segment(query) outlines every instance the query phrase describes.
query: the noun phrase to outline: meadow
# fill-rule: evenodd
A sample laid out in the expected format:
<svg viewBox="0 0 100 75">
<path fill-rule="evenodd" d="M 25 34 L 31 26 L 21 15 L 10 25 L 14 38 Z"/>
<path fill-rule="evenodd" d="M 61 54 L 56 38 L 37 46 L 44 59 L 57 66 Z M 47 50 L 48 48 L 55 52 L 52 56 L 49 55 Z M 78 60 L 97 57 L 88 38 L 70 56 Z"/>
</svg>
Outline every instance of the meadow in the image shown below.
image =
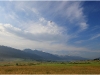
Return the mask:
<svg viewBox="0 0 100 75">
<path fill-rule="evenodd" d="M 64 62 L 46 62 L 30 61 L 19 61 L 13 62 L 9 61 L 9 62 L 4 61 L 0 62 L 0 74 L 100 74 L 100 60 L 96 61 L 80 61 Z"/>
</svg>

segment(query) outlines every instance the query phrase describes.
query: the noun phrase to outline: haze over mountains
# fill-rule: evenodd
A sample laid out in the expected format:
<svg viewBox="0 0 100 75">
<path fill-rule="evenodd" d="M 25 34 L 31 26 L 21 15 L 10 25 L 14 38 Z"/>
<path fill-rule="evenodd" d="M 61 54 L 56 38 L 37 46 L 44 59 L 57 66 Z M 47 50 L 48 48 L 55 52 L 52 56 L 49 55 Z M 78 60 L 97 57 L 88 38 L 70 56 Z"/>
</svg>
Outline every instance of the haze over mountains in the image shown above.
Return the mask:
<svg viewBox="0 0 100 75">
<path fill-rule="evenodd" d="M 12 59 L 18 59 L 16 58 L 21 59 L 35 60 L 44 61 L 49 61 L 47 60 L 54 61 L 64 61 L 77 60 L 85 60 L 87 59 L 82 57 L 76 56 L 69 56 L 67 55 L 63 56 L 55 55 L 41 51 L 37 50 L 26 49 L 22 50 L 17 49 L 5 46 L 0 46 L 0 60 L 2 60 L 9 59 L 7 60 Z"/>
<path fill-rule="evenodd" d="M 41 57 L 37 56 L 39 55 L 33 54 L 35 55 L 27 53 L 21 50 L 20 50 L 13 48 L 5 46 L 0 46 L 0 59 L 7 59 L 16 58 L 27 59 L 31 59 L 38 60 L 39 59 L 40 61 Z"/>
<path fill-rule="evenodd" d="M 34 55 L 35 54 L 41 57 L 45 60 L 61 60 L 61 58 L 55 55 L 48 53 L 37 50 L 25 49 L 24 51 L 28 53 L 30 53 Z"/>
</svg>

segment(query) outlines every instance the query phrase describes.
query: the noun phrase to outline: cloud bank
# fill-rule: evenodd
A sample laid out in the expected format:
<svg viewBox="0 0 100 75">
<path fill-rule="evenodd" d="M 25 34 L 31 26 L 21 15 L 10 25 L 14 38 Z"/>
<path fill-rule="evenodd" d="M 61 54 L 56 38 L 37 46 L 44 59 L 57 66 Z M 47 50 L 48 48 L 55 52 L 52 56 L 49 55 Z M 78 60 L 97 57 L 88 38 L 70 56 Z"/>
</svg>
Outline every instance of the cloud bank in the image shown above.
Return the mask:
<svg viewBox="0 0 100 75">
<path fill-rule="evenodd" d="M 11 26 L 13 25 L 7 24 L 0 24 L 0 34 L 2 37 L 0 39 L 5 40 L 0 42 L 2 45 L 3 43 L 8 45 L 10 46 L 14 46 L 12 45 L 16 46 L 18 45 L 22 46 L 22 49 L 26 47 L 34 48 L 35 50 L 35 48 L 39 49 L 50 50 L 73 50 L 71 51 L 76 50 L 85 50 L 85 48 L 79 48 L 72 46 L 74 47 L 66 45 L 63 43 L 59 43 L 57 42 L 67 41 L 64 39 L 68 39 L 64 37 L 66 36 L 61 34 L 58 35 L 58 33 L 56 34 L 52 33 L 54 34 L 51 33 L 47 34 L 43 32 L 44 33 L 39 34 L 41 33 L 37 34 L 35 32 L 35 34 L 29 31 L 22 31 L 21 29 Z M 20 46 L 19 48 L 21 48 Z M 56 42 L 58 43 L 55 43 Z"/>
</svg>

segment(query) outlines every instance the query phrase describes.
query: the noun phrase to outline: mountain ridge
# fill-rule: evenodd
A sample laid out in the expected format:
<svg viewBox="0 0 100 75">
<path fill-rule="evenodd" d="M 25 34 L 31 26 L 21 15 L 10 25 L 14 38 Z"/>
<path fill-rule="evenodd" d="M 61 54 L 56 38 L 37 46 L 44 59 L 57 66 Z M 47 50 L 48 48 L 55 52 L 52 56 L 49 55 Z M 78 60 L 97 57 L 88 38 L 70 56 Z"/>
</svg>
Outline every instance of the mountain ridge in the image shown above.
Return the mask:
<svg viewBox="0 0 100 75">
<path fill-rule="evenodd" d="M 18 58 L 27 59 L 40 60 L 41 58 L 39 56 L 30 54 L 25 52 L 18 49 L 17 49 L 10 47 L 4 46 L 0 46 L 0 58 Z M 36 57 L 36 58 L 35 59 L 35 57 Z"/>
<path fill-rule="evenodd" d="M 61 58 L 56 56 L 56 55 L 51 54 L 46 52 L 44 52 L 37 50 L 26 49 L 23 51 L 35 54 L 41 56 L 43 58 L 45 59 L 43 60 L 61 60 Z"/>
<path fill-rule="evenodd" d="M 0 46 L 0 59 L 7 58 L 5 59 L 15 58 L 28 59 L 35 60 L 48 61 L 48 60 L 53 61 L 65 61 L 78 60 L 85 60 L 87 59 L 82 57 L 76 56 L 67 56 L 69 55 L 63 56 L 56 55 L 49 53 L 37 50 L 26 49 L 22 50 L 17 49 L 10 47 L 4 46 Z"/>
</svg>

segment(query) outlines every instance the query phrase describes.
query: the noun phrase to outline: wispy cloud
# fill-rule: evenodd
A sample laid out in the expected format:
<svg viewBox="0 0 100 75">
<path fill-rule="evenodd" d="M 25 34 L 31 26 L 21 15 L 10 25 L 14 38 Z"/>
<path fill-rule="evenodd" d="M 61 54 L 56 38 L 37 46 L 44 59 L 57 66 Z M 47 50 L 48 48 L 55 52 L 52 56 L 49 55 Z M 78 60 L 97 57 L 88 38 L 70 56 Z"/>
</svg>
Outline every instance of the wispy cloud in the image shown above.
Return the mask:
<svg viewBox="0 0 100 75">
<path fill-rule="evenodd" d="M 5 42 L 1 41 L 0 45 L 1 44 L 5 44 L 3 45 L 7 44 L 7 46 L 11 45 L 9 46 L 13 46 L 15 47 L 20 45 L 19 49 L 20 48 L 22 49 L 26 47 L 29 48 L 27 47 L 34 49 L 41 49 L 45 51 L 46 50 L 51 50 L 49 51 L 54 50 L 56 51 L 57 49 L 58 51 L 62 50 L 75 51 L 86 50 L 86 48 L 76 47 L 64 44 L 65 43 L 51 43 L 53 42 L 57 41 L 56 42 L 62 41 L 60 42 L 65 41 L 66 41 L 65 39 L 65 35 L 64 37 L 60 35 L 45 34 L 41 33 L 43 34 L 34 34 L 27 31 L 22 31 L 21 29 L 11 26 L 13 25 L 7 24 L 0 24 L 0 34 L 2 37 L 1 36 L 0 40 L 5 40 Z"/>
<path fill-rule="evenodd" d="M 78 44 L 81 44 L 85 42 L 90 41 L 96 39 L 100 37 L 100 34 L 97 34 L 87 39 L 83 40 L 79 40 L 74 43 Z"/>
<path fill-rule="evenodd" d="M 38 22 L 34 23 L 29 27 L 28 26 L 27 30 L 35 34 L 39 33 L 43 33 L 54 34 L 59 34 L 59 35 L 63 33 L 65 29 L 64 28 L 59 26 L 55 23 L 52 21 L 48 21 L 43 18 L 40 18 Z"/>
<path fill-rule="evenodd" d="M 98 34 L 94 36 L 89 39 L 92 40 L 100 37 L 100 34 Z"/>
<path fill-rule="evenodd" d="M 85 42 L 87 40 L 80 40 L 78 41 L 74 42 L 77 44 L 79 44 Z"/>
<path fill-rule="evenodd" d="M 57 28 L 55 28 L 54 30 L 51 29 L 51 27 L 49 29 L 47 25 L 47 29 L 44 26 L 42 27 L 42 26 L 40 26 L 41 29 L 37 29 L 37 27 L 34 27 L 34 26 L 32 27 L 33 28 L 33 30 L 29 29 L 30 31 L 27 30 L 27 31 L 26 30 L 22 30 L 20 28 L 18 28 L 11 25 L 10 24 L 2 24 L 0 25 L 1 28 L 0 28 L 1 31 L 5 31 L 5 32 L 8 32 L 13 34 L 19 36 L 19 37 L 23 37 L 23 38 L 29 39 L 29 40 L 34 40 L 34 41 L 61 41 L 63 39 L 63 40 L 66 39 L 64 38 L 64 35 L 61 34 L 59 33 L 60 31 L 57 30 Z M 36 31 L 35 28 L 36 28 Z M 38 26 L 38 25 L 37 25 Z M 57 31 L 56 30 L 57 30 Z"/>
<path fill-rule="evenodd" d="M 31 23 L 36 23 L 41 21 L 38 21 L 42 18 L 44 19 L 46 18 L 42 17 L 47 15 L 53 18 L 56 18 L 56 16 L 63 16 L 61 17 L 65 18 L 66 22 L 70 22 L 70 25 L 78 26 L 79 27 L 78 31 L 82 31 L 88 28 L 88 24 L 86 22 L 85 16 L 83 12 L 83 10 L 82 3 L 80 2 L 61 1 L 59 2 L 60 1 L 56 2 L 49 1 L 43 2 L 32 2 L 28 1 L 30 2 L 9 2 L 7 5 L 7 6 L 9 10 L 7 11 L 9 11 L 7 14 L 6 9 L 7 8 L 3 7 L 4 8 L 0 7 L 4 10 L 1 12 L 3 16 L 1 17 L 6 17 L 6 20 L 12 24 L 17 25 L 15 26 L 25 28 L 25 25 L 27 29 L 27 24 Z M 16 23 L 11 22 L 13 21 Z M 13 7 L 11 6 L 14 5 Z M 52 10 L 51 8 L 52 5 Z M 30 25 L 33 26 L 32 24 Z M 23 15 L 20 15 L 21 14 Z"/>
<path fill-rule="evenodd" d="M 82 22 L 84 23 L 80 23 L 80 26 L 81 30 L 84 30 L 88 28 L 88 24 L 85 23 L 87 22 Z"/>
<path fill-rule="evenodd" d="M 61 16 L 65 18 L 67 22 L 69 21 L 71 25 L 74 24 L 75 26 L 79 26 L 79 31 L 82 31 L 88 28 L 88 26 L 86 18 L 83 12 L 84 8 L 82 7 L 82 3 L 80 2 L 74 2 L 70 1 L 72 2 L 68 1 L 64 1 L 60 2 L 56 2 L 52 3 L 53 2 L 46 2 L 48 3 L 42 6 L 43 8 L 39 8 L 37 6 L 37 10 L 42 11 L 40 12 L 45 12 L 46 15 L 50 15 L 54 16 L 54 18 L 57 16 Z M 45 6 L 46 8 L 47 11 L 46 11 L 43 9 Z M 50 9 L 51 5 L 53 5 L 53 6 L 52 10 L 51 7 Z M 43 3 L 42 3 L 38 6 L 40 7 Z"/>
</svg>

